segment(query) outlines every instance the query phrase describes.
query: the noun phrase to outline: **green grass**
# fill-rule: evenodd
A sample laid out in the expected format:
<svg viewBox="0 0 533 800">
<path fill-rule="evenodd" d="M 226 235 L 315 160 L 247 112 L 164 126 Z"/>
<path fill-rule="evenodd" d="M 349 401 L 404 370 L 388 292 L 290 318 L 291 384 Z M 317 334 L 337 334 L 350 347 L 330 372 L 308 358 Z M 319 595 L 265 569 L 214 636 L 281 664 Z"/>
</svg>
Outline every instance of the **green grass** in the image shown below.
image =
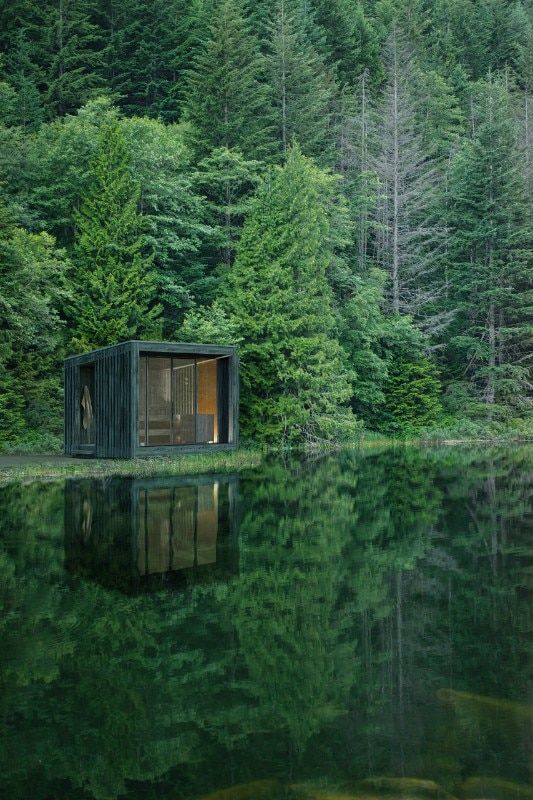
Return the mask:
<svg viewBox="0 0 533 800">
<path fill-rule="evenodd" d="M 238 450 L 199 454 L 185 454 L 180 456 L 133 459 L 82 459 L 63 462 L 56 457 L 61 452 L 59 444 L 43 452 L 44 439 L 34 448 L 29 441 L 17 447 L 4 447 L 0 453 L 6 457 L 4 465 L 0 462 L 0 485 L 16 481 L 115 476 L 148 477 L 167 475 L 203 474 L 213 472 L 236 472 L 259 466 L 266 453 L 297 453 L 299 448 L 245 446 Z M 316 447 L 313 451 L 325 453 L 347 448 L 373 450 L 402 446 L 429 446 L 443 444 L 509 443 L 533 441 L 533 429 L 530 420 L 515 420 L 509 423 L 486 423 L 447 419 L 441 425 L 410 435 L 395 438 L 364 430 L 356 441 Z M 16 463 L 16 456 L 34 456 L 25 463 Z M 15 456 L 10 464 L 8 454 Z"/>
<path fill-rule="evenodd" d="M 0 485 L 16 481 L 25 481 L 37 479 L 44 480 L 70 478 L 117 476 L 128 477 L 150 477 L 162 475 L 173 475 L 234 472 L 258 466 L 263 459 L 263 451 L 256 449 L 242 449 L 235 451 L 218 452 L 205 454 L 186 454 L 182 456 L 132 459 L 80 459 L 76 463 L 47 460 L 46 456 L 27 463 L 0 464 Z"/>
</svg>

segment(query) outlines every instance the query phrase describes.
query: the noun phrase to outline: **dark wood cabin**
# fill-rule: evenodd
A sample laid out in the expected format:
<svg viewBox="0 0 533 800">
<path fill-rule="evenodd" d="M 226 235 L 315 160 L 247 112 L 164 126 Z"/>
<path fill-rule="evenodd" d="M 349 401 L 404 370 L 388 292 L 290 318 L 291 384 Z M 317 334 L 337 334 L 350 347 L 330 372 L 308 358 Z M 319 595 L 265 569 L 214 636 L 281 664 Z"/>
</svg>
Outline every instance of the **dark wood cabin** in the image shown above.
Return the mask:
<svg viewBox="0 0 533 800">
<path fill-rule="evenodd" d="M 65 453 L 74 456 L 113 458 L 128 458 L 237 448 L 238 442 L 239 379 L 236 347 L 195 344 L 130 341 L 67 358 L 64 365 L 65 427 Z"/>
</svg>

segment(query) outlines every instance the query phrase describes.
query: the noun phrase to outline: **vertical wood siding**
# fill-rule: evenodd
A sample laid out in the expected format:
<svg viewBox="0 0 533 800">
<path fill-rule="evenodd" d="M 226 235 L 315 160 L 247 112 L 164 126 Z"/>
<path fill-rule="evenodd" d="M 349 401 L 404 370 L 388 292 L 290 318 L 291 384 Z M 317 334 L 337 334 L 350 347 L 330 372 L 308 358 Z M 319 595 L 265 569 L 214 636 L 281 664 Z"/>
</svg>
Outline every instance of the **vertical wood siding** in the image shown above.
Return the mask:
<svg viewBox="0 0 533 800">
<path fill-rule="evenodd" d="M 79 443 L 80 418 L 79 416 L 78 401 L 80 393 L 79 386 L 79 368 L 71 361 L 66 361 L 64 367 L 64 431 L 65 453 L 71 456 L 75 451 Z"/>
<path fill-rule="evenodd" d="M 96 424 L 96 456 L 110 458 L 132 457 L 131 428 L 132 404 L 131 369 L 132 350 L 118 347 L 104 351 L 96 362 L 95 420 Z"/>
</svg>

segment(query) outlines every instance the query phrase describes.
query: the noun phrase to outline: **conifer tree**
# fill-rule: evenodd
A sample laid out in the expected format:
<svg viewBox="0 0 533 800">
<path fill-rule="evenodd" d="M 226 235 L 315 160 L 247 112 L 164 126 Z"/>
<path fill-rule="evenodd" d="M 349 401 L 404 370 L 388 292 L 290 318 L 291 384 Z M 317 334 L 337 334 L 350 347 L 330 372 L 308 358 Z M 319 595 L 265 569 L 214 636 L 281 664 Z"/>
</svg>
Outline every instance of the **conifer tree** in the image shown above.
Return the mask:
<svg viewBox="0 0 533 800">
<path fill-rule="evenodd" d="M 144 335 L 156 335 L 159 329 L 158 317 L 161 309 L 155 302 L 156 280 L 151 258 L 143 253 L 142 219 L 137 209 L 139 198 L 139 186 L 131 176 L 127 149 L 120 127 L 117 123 L 104 126 L 100 134 L 99 145 L 92 167 L 90 184 L 77 218 L 77 232 L 73 258 L 75 270 L 72 321 L 75 331 L 72 344 L 80 349 L 89 349 Z"/>
<path fill-rule="evenodd" d="M 60 115 L 71 112 L 87 101 L 92 93 L 103 85 L 101 50 L 102 46 L 102 32 L 97 22 L 97 11 L 96 0 L 53 0 L 49 6 L 47 25 L 48 40 L 46 77 L 47 87 L 47 102 L 51 110 Z"/>
<path fill-rule="evenodd" d="M 36 130 L 44 119 L 44 109 L 39 86 L 43 79 L 42 72 L 32 59 L 32 46 L 25 31 L 20 29 L 16 34 L 6 63 L 6 74 L 10 85 L 14 91 L 14 102 L 7 122 L 13 125 L 19 125 L 26 130 Z"/>
<path fill-rule="evenodd" d="M 331 178 L 314 166 L 295 145 L 288 153 L 286 164 L 267 177 L 259 189 L 244 227 L 235 263 L 226 281 L 226 305 L 243 341 L 241 346 L 243 390 L 241 418 L 246 435 L 262 440 L 304 441 L 311 443 L 349 437 L 356 428 L 355 419 L 346 407 L 350 397 L 350 388 L 339 345 L 335 338 L 331 291 L 325 274 L 331 260 L 329 224 L 324 196 L 331 190 Z"/>
<path fill-rule="evenodd" d="M 103 21 L 106 44 L 104 51 L 105 73 L 111 89 L 120 97 L 120 106 L 128 115 L 145 114 L 170 122 L 177 121 L 180 117 L 185 97 L 185 76 L 202 40 L 202 27 L 206 24 L 201 2 L 184 0 L 157 0 L 147 3 L 142 0 L 110 0 Z"/>
<path fill-rule="evenodd" d="M 264 82 L 264 60 L 260 52 L 258 40 L 250 29 L 244 12 L 242 0 L 221 0 L 217 4 L 207 40 L 194 61 L 188 85 L 188 99 L 185 116 L 192 125 L 191 137 L 198 156 L 208 155 L 212 149 L 222 147 L 241 151 L 245 158 L 266 158 L 273 150 L 272 121 L 269 112 L 268 89 Z"/>
<path fill-rule="evenodd" d="M 510 406 L 523 406 L 531 385 L 531 311 L 528 299 L 531 286 L 531 241 L 523 174 L 518 160 L 517 133 L 505 87 L 497 80 L 480 83 L 476 101 L 476 128 L 472 139 L 464 143 L 455 160 L 451 178 L 450 196 L 452 305 L 457 308 L 450 345 L 450 357 L 457 388 L 465 387 L 470 397 L 486 405 L 491 414 Z"/>
<path fill-rule="evenodd" d="M 390 279 L 389 301 L 391 312 L 409 314 L 427 332 L 435 335 L 441 328 L 447 316 L 437 311 L 437 303 L 443 292 L 443 284 L 439 268 L 442 256 L 444 228 L 441 219 L 440 175 L 437 162 L 431 158 L 424 144 L 424 132 L 418 114 L 420 102 L 413 94 L 413 88 L 418 72 L 412 53 L 399 30 L 395 26 L 385 46 L 388 77 L 381 99 L 378 130 L 378 153 L 373 165 L 379 180 L 376 222 L 378 233 L 376 240 L 376 256 L 379 264 L 388 272 Z"/>
<path fill-rule="evenodd" d="M 356 87 L 360 75 L 367 69 L 372 78 L 373 82 L 377 84 L 382 76 L 382 70 L 379 58 L 379 41 L 374 29 L 359 3 L 352 0 L 314 0 L 316 22 L 325 32 L 328 63 L 335 65 L 340 83 Z"/>
<path fill-rule="evenodd" d="M 274 111 L 275 134 L 280 152 L 285 155 L 293 140 L 297 141 L 306 155 L 313 156 L 321 163 L 328 163 L 331 146 L 330 131 L 332 102 L 336 89 L 332 72 L 328 71 L 320 54 L 313 44 L 308 32 L 305 18 L 292 10 L 290 0 L 277 0 L 268 28 L 269 34 L 267 58 L 268 66 L 268 76 Z"/>
<path fill-rule="evenodd" d="M 234 259 L 235 247 L 240 235 L 242 225 L 254 191 L 258 184 L 261 167 L 261 162 L 245 160 L 239 152 L 223 148 L 217 148 L 206 158 L 200 162 L 197 183 L 199 190 L 206 197 L 210 222 L 213 227 L 212 241 L 215 248 L 216 264 L 228 269 Z"/>
<path fill-rule="evenodd" d="M 195 303 L 208 303 L 213 297 L 217 281 L 211 270 L 205 252 L 206 243 L 212 240 L 214 233 L 207 202 L 200 194 L 196 185 L 190 153 L 184 142 L 184 137 L 179 125 L 166 125 L 154 119 L 135 117 L 120 122 L 130 155 L 132 172 L 141 189 L 140 209 L 143 217 L 146 248 L 153 254 L 153 265 L 158 275 L 158 293 L 163 306 L 164 333 L 174 331 L 178 320 Z"/>
</svg>

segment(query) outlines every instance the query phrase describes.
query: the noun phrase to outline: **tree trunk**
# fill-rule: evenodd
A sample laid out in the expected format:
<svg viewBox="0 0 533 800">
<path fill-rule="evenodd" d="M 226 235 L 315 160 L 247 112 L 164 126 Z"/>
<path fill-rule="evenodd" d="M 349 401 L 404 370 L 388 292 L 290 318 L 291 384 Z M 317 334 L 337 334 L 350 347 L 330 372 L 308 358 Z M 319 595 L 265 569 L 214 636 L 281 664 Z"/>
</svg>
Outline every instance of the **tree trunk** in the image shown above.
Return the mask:
<svg viewBox="0 0 533 800">
<path fill-rule="evenodd" d="M 396 38 L 394 38 L 394 47 L 393 108 L 393 214 L 392 237 L 392 304 L 393 312 L 398 314 L 400 310 L 399 281 L 399 146 L 398 115 L 398 71 Z"/>
</svg>

